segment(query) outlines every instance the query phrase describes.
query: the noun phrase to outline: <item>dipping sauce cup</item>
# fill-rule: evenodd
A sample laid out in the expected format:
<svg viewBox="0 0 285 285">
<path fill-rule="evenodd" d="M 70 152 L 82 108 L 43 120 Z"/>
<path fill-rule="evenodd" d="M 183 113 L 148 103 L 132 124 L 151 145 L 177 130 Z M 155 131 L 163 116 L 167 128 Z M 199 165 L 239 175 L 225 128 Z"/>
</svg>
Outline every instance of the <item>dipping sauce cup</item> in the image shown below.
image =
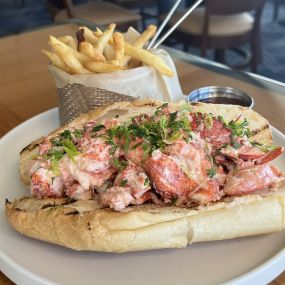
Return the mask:
<svg viewBox="0 0 285 285">
<path fill-rule="evenodd" d="M 227 104 L 238 105 L 246 107 L 253 108 L 254 104 L 254 102 L 253 98 L 244 92 L 240 91 L 240 90 L 229 87 L 209 86 L 207 87 L 203 87 L 195 90 L 191 92 L 188 96 L 188 102 L 199 102 L 219 104 Z"/>
</svg>

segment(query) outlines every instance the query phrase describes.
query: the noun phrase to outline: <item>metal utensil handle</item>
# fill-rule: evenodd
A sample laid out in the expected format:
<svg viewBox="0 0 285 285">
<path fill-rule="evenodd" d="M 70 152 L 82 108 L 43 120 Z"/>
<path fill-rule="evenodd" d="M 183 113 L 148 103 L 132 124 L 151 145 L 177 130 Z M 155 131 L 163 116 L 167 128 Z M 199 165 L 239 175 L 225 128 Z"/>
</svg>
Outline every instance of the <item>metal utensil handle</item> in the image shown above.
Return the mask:
<svg viewBox="0 0 285 285">
<path fill-rule="evenodd" d="M 181 22 L 185 20 L 196 8 L 198 6 L 204 1 L 202 0 L 197 0 L 188 10 L 176 23 L 176 24 L 169 29 L 158 41 L 153 47 L 153 49 L 155 49 L 164 42 L 171 33 L 179 26 Z"/>
<path fill-rule="evenodd" d="M 162 23 L 161 24 L 159 28 L 152 39 L 147 48 L 148 49 L 150 49 L 155 42 L 158 37 L 162 31 L 165 26 L 168 22 L 172 15 L 175 11 L 179 4 L 180 4 L 181 0 L 176 0 L 175 4 L 173 6 Z"/>
</svg>

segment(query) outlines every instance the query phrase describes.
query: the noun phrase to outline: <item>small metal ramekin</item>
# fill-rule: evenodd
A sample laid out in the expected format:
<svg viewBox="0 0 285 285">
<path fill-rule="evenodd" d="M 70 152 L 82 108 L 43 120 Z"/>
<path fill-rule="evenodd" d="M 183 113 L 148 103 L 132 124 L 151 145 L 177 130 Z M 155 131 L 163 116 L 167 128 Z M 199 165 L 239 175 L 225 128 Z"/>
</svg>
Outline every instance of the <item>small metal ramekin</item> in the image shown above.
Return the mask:
<svg viewBox="0 0 285 285">
<path fill-rule="evenodd" d="M 254 104 L 254 99 L 250 96 L 244 92 L 240 91 L 240 90 L 229 87 L 209 86 L 207 87 L 203 87 L 195 90 L 191 92 L 188 96 L 188 102 L 200 102 L 222 104 L 229 104 L 238 105 L 246 107 L 253 108 Z"/>
</svg>

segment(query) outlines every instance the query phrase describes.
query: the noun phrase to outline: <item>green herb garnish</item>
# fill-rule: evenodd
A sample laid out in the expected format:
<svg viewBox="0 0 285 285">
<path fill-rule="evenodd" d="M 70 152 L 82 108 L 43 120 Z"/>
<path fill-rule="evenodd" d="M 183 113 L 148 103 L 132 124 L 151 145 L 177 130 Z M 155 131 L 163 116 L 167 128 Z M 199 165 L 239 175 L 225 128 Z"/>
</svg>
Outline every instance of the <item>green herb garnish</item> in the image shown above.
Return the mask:
<svg viewBox="0 0 285 285">
<path fill-rule="evenodd" d="M 171 204 L 174 205 L 175 205 L 178 199 L 178 197 L 173 197 L 171 200 Z"/>
<path fill-rule="evenodd" d="M 78 139 L 82 137 L 83 135 L 83 130 L 76 129 L 73 133 L 76 138 Z"/>
<path fill-rule="evenodd" d="M 212 129 L 213 125 L 213 119 L 211 115 L 206 115 L 204 120 L 206 128 L 208 129 Z"/>
<path fill-rule="evenodd" d="M 117 170 L 121 171 L 119 170 L 122 170 L 128 166 L 128 162 L 124 160 L 121 160 L 117 158 L 115 158 L 112 160 L 112 164 Z"/>
<path fill-rule="evenodd" d="M 235 149 L 239 149 L 241 146 L 241 144 L 234 140 L 232 143 L 232 145 Z"/>
<path fill-rule="evenodd" d="M 211 179 L 216 175 L 216 171 L 214 167 L 211 168 L 207 170 L 207 174 Z"/>
<path fill-rule="evenodd" d="M 120 186 L 122 187 L 126 187 L 128 181 L 129 180 L 125 179 L 121 181 L 120 182 Z"/>
<path fill-rule="evenodd" d="M 275 149 L 279 147 L 280 146 L 274 145 L 267 145 L 256 142 L 251 142 L 252 145 L 256 147 L 257 147 L 264 152 L 268 152 Z"/>
<path fill-rule="evenodd" d="M 79 153 L 75 145 L 68 139 L 63 142 L 64 147 L 63 148 L 64 150 L 71 159 L 74 160 L 74 157 L 78 155 L 79 155 Z"/>
<path fill-rule="evenodd" d="M 93 132 L 97 132 L 105 128 L 105 126 L 101 124 L 100 124 L 96 126 L 92 129 Z"/>
<path fill-rule="evenodd" d="M 146 177 L 144 182 L 144 186 L 148 187 L 149 185 L 150 187 L 150 179 L 147 177 Z"/>
<path fill-rule="evenodd" d="M 67 130 L 63 131 L 61 134 L 60 132 L 60 137 L 65 139 L 72 140 L 72 136 L 71 131 Z"/>
<path fill-rule="evenodd" d="M 248 127 L 249 124 L 246 118 L 245 117 L 243 121 L 241 121 L 238 119 L 234 121 L 233 120 L 226 124 L 227 127 L 232 130 L 232 132 L 233 136 L 240 137 L 246 136 L 249 137 L 251 136 L 251 132 L 249 128 Z"/>
</svg>

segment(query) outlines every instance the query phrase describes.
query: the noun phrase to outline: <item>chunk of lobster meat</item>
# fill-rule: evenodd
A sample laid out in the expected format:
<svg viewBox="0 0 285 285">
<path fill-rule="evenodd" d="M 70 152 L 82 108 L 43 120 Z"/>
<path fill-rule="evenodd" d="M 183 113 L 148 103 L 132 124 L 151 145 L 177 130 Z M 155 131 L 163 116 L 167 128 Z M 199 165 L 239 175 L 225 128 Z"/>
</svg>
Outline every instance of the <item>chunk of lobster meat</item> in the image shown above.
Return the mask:
<svg viewBox="0 0 285 285">
<path fill-rule="evenodd" d="M 75 179 L 72 174 L 70 170 L 69 164 L 72 163 L 67 155 L 66 155 L 60 160 L 59 165 L 59 169 L 63 183 L 65 188 L 68 188 L 74 183 Z"/>
<path fill-rule="evenodd" d="M 150 192 L 152 191 L 148 191 L 144 193 L 139 197 L 134 199 L 134 201 L 132 201 L 132 204 L 136 205 L 140 205 L 146 203 L 144 202 L 151 201 L 153 199 L 153 195 L 150 194 L 154 194 Z"/>
<path fill-rule="evenodd" d="M 207 177 L 207 172 L 211 167 L 210 161 L 206 158 L 206 154 L 200 146 L 191 143 L 187 143 L 182 140 L 177 140 L 176 142 L 166 147 L 164 152 L 169 155 L 169 156 L 185 173 L 189 178 L 199 184 L 206 179 L 204 178 Z"/>
<path fill-rule="evenodd" d="M 76 200 L 88 200 L 92 199 L 93 193 L 92 189 L 86 190 L 78 183 L 76 183 L 74 184 L 66 190 L 66 194 L 67 196 L 72 198 Z"/>
<path fill-rule="evenodd" d="M 131 140 L 128 152 L 125 154 L 126 158 L 136 165 L 140 166 L 145 159 L 144 151 L 142 145 L 144 141 L 144 140 L 140 138 L 136 138 L 136 139 Z"/>
<path fill-rule="evenodd" d="M 99 138 L 89 138 L 83 137 L 79 143 L 79 147 L 82 153 L 75 157 L 76 162 L 81 170 L 90 172 L 95 173 L 101 172 L 109 168 L 111 164 L 110 159 L 110 146 L 103 139 Z"/>
<path fill-rule="evenodd" d="M 60 171 L 62 175 L 64 172 L 63 179 L 65 185 L 70 185 L 70 183 L 74 180 L 78 181 L 79 184 L 86 190 L 96 187 L 101 187 L 104 183 L 107 180 L 117 171 L 112 167 L 107 168 L 100 172 L 91 172 L 83 170 L 82 171 L 82 167 L 78 162 L 78 160 L 73 161 L 67 156 L 66 156 L 61 160 L 60 165 Z"/>
<path fill-rule="evenodd" d="M 208 180 L 201 184 L 203 185 L 198 186 L 196 190 L 193 191 L 190 195 L 191 200 L 192 200 L 196 202 L 200 205 L 206 205 L 212 202 L 220 200 L 222 193 L 219 188 L 217 181 L 213 180 Z"/>
<path fill-rule="evenodd" d="M 254 160 L 260 158 L 265 155 L 265 152 L 256 147 L 240 147 L 242 148 L 238 149 L 238 158 L 242 159 L 243 160 Z"/>
<path fill-rule="evenodd" d="M 198 185 L 196 182 L 188 178 L 187 176 L 177 164 L 171 158 L 164 154 L 159 150 L 157 150 L 152 153 L 152 156 L 147 159 L 144 164 L 144 167 L 147 173 L 150 177 L 154 187 L 159 194 L 164 197 L 167 198 L 187 197 L 189 193 L 195 189 Z"/>
<path fill-rule="evenodd" d="M 139 198 L 146 192 L 151 188 L 149 179 L 145 173 L 142 168 L 137 167 L 134 165 L 129 164 L 129 165 L 118 174 L 114 182 L 114 185 L 118 186 L 129 187 L 132 189 L 131 194 L 137 199 Z"/>
<path fill-rule="evenodd" d="M 238 149 L 234 149 L 233 147 L 228 146 L 225 148 L 220 149 L 220 153 L 231 159 L 235 161 L 241 160 L 246 161 L 254 161 L 254 164 L 261 165 L 259 164 L 264 164 L 268 162 L 273 160 L 282 154 L 284 150 L 284 148 L 280 146 L 275 148 L 274 149 L 267 152 L 262 151 L 262 150 L 257 147 L 245 146 L 243 146 Z"/>
<path fill-rule="evenodd" d="M 216 118 L 212 118 L 212 124 L 210 127 L 205 124 L 203 129 L 200 133 L 201 138 L 205 139 L 205 140 L 211 144 L 216 148 L 220 148 L 222 145 L 231 143 L 231 138 L 232 132 L 230 129 L 225 127 L 224 124 L 217 119 Z"/>
<path fill-rule="evenodd" d="M 253 193 L 261 190 L 265 190 L 279 183 L 281 174 L 277 167 L 266 164 L 261 165 L 256 165 L 252 167 L 244 168 L 238 170 L 234 172 L 228 176 L 226 184 L 223 191 L 226 195 L 231 196 L 235 196 L 247 194 L 253 194 Z"/>
<path fill-rule="evenodd" d="M 49 168 L 50 164 L 50 162 L 48 161 L 46 161 L 38 159 L 33 159 L 35 160 L 31 160 L 27 162 L 28 167 L 30 175 L 30 176 L 36 171 L 40 168 L 42 167 L 45 168 Z"/>
<path fill-rule="evenodd" d="M 30 189 L 32 195 L 38 197 L 38 198 L 45 197 L 63 197 L 63 182 L 61 177 L 56 175 L 50 170 L 42 167 L 38 169 L 32 174 L 31 181 Z"/>
<path fill-rule="evenodd" d="M 277 147 L 272 150 L 271 150 L 263 155 L 263 156 L 259 158 L 254 162 L 258 165 L 259 165 L 267 163 L 275 159 L 279 156 L 284 152 L 284 147 L 278 146 L 280 147 Z"/>
<path fill-rule="evenodd" d="M 131 190 L 131 188 L 127 187 L 122 187 L 114 186 L 99 194 L 99 199 L 100 203 L 104 206 L 109 207 L 117 211 L 121 211 L 134 201 L 134 197 L 130 194 Z"/>
<path fill-rule="evenodd" d="M 49 139 L 45 139 L 40 145 L 39 143 L 39 152 L 40 156 L 43 156 L 48 153 L 49 150 L 51 149 L 52 145 Z"/>
<path fill-rule="evenodd" d="M 89 121 L 88 123 L 84 125 L 85 135 L 85 136 L 89 136 L 89 137 L 94 134 L 99 135 L 100 135 L 106 132 L 106 130 L 107 130 L 120 124 L 118 120 L 113 118 L 113 119 L 102 121 L 104 122 L 99 123 L 95 121 Z M 97 128 L 97 131 L 96 128 L 98 126 L 100 126 L 100 128 Z M 102 126 L 104 127 L 101 128 L 101 126 Z"/>
</svg>

